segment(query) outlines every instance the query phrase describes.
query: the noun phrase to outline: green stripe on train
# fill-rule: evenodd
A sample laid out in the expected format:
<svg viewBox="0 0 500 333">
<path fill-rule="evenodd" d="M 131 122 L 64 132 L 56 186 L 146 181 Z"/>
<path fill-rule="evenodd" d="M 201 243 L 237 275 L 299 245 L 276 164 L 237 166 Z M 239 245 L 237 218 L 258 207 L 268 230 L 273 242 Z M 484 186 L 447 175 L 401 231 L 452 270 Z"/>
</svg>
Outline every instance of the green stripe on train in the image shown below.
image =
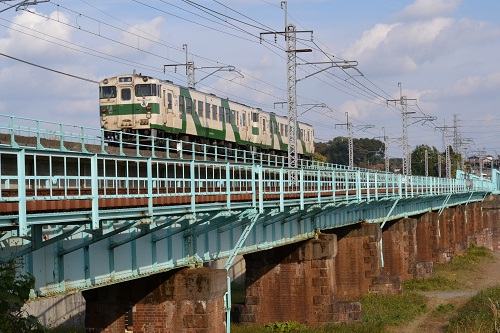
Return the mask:
<svg viewBox="0 0 500 333">
<path fill-rule="evenodd" d="M 148 111 L 152 114 L 160 114 L 160 105 L 157 103 L 149 103 L 148 105 L 151 109 L 149 110 L 145 107 L 141 106 L 141 104 L 124 104 L 104 105 L 100 106 L 100 110 L 99 111 L 101 115 L 104 108 L 106 111 L 105 115 L 110 116 L 135 115 L 133 114 L 146 114 Z"/>
</svg>

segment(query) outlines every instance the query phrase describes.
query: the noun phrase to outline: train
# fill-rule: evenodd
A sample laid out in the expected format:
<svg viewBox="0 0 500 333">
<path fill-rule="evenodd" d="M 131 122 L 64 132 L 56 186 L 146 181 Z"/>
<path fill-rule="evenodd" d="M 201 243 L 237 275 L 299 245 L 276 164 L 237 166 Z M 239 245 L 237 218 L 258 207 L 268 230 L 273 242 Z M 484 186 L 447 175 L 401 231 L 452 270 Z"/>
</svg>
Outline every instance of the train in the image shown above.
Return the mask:
<svg viewBox="0 0 500 333">
<path fill-rule="evenodd" d="M 104 78 L 99 84 L 100 117 L 101 127 L 108 142 L 118 142 L 119 132 L 138 134 L 145 140 L 152 137 L 159 143 L 167 141 L 162 139 L 182 140 L 183 141 L 286 156 L 288 149 L 288 118 L 282 116 L 211 94 L 178 85 L 170 81 L 134 73 Z M 306 123 L 298 121 L 296 153 L 299 158 L 311 159 L 314 153 L 314 128 Z M 132 136 L 122 134 L 122 140 Z"/>
</svg>

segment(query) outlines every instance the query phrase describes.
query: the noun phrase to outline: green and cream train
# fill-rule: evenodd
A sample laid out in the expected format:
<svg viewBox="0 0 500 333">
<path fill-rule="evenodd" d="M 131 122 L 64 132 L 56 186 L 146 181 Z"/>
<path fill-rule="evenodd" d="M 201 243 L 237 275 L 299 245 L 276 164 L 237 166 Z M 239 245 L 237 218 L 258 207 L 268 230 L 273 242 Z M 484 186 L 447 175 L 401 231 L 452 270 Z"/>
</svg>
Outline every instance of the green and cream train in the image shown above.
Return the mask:
<svg viewBox="0 0 500 333">
<path fill-rule="evenodd" d="M 199 143 L 281 155 L 286 155 L 288 147 L 288 123 L 287 118 L 210 94 L 204 93 L 194 89 L 182 87 L 171 82 L 141 75 L 129 74 L 104 79 L 100 83 L 100 110 L 101 126 L 105 131 L 106 140 L 116 141 L 119 131 L 158 138 L 167 138 Z M 297 155 L 302 158 L 311 158 L 314 152 L 314 131 L 311 125 L 299 122 L 297 133 Z"/>
</svg>

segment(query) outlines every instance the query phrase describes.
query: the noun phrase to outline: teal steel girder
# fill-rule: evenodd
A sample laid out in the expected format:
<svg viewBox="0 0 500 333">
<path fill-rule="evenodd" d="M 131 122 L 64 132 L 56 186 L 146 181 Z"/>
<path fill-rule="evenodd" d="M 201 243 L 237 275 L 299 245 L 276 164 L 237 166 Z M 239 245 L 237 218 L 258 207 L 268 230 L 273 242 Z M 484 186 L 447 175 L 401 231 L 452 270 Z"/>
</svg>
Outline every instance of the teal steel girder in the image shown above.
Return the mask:
<svg viewBox="0 0 500 333">
<path fill-rule="evenodd" d="M 302 169 L 298 172 L 282 168 L 176 159 L 172 160 L 137 156 L 118 156 L 58 151 L 26 149 L 2 148 L 0 152 L 13 156 L 17 174 L 13 175 L 0 169 L 0 185 L 9 189 L 26 177 L 18 198 L 0 196 L 0 202 L 16 202 L 21 208 L 17 214 L 0 214 L 0 244 L 6 255 L 1 260 L 14 256 L 26 258 L 25 270 L 36 275 L 38 296 L 43 296 L 106 285 L 163 271 L 214 260 L 232 258 L 236 253 L 241 254 L 268 249 L 313 238 L 318 230 L 332 229 L 362 222 L 377 223 L 475 201 L 482 201 L 493 185 L 482 180 L 474 180 L 472 188 L 467 188 L 465 180 L 432 179 L 408 176 L 403 184 L 401 176 L 360 170 L 336 169 L 316 170 Z M 59 200 L 81 199 L 93 201 L 90 209 L 59 212 L 33 213 L 26 211 L 27 200 Z M 144 207 L 114 208 L 101 208 L 98 199 L 135 198 L 147 199 Z M 189 196 L 187 204 L 169 205 L 153 204 L 155 198 Z M 70 182 L 79 183 L 90 182 L 91 193 L 84 194 L 77 185 L 78 194 L 68 195 Z M 226 195 L 224 202 L 196 203 L 195 199 L 207 195 Z M 106 194 L 106 188 L 123 188 L 125 192 L 121 194 Z M 37 197 L 36 189 L 48 189 L 51 193 Z M 25 197 L 29 187 L 36 192 L 29 198 Z M 173 190 L 166 193 L 157 191 L 160 186 Z M 287 180 L 288 174 L 294 174 L 297 178 Z M 70 170 L 70 162 L 78 166 Z M 46 165 L 37 162 L 37 155 Z M 64 194 L 52 194 L 55 189 Z M 246 200 L 241 200 L 240 195 L 247 195 Z"/>
</svg>

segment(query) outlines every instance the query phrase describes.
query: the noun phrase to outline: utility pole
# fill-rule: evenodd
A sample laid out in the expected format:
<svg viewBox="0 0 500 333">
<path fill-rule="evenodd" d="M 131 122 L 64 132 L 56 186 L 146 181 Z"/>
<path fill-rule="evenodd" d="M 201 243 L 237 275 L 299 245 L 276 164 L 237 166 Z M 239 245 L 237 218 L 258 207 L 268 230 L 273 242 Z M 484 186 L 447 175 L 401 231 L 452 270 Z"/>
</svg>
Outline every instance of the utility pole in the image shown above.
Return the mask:
<svg viewBox="0 0 500 333">
<path fill-rule="evenodd" d="M 443 145 L 445 153 L 446 173 L 446 178 L 451 178 L 451 160 L 450 147 L 448 143 L 448 130 L 449 126 L 446 126 L 446 121 L 443 127 L 436 127 L 436 129 L 441 129 L 443 133 Z"/>
<path fill-rule="evenodd" d="M 466 149 L 466 145 L 473 142 L 472 138 L 463 138 L 461 132 L 460 127 L 461 129 L 460 122 L 460 121 L 457 114 L 454 114 L 454 125 L 453 148 L 456 153 L 460 154 L 460 163 L 459 167 L 460 171 L 465 169 L 464 160 L 465 162 Z"/>
<path fill-rule="evenodd" d="M 389 172 L 389 164 L 388 147 L 389 142 L 388 140 L 388 136 L 387 136 L 385 131 L 385 127 L 383 128 L 384 134 L 384 153 L 385 171 L 388 172 Z"/>
<path fill-rule="evenodd" d="M 343 124 L 337 124 L 334 126 L 347 126 L 348 132 L 348 144 L 349 164 L 349 168 L 351 168 L 354 166 L 353 159 L 353 133 L 354 135 L 353 127 L 352 123 L 349 120 L 348 112 L 345 112 L 347 121 Z M 365 130 L 369 128 L 373 128 L 375 126 L 373 125 L 362 125 L 356 132 L 361 130 Z"/>
<path fill-rule="evenodd" d="M 274 34 L 276 38 L 276 34 L 284 34 L 286 43 L 287 63 L 286 67 L 287 71 L 287 95 L 288 117 L 288 164 L 290 168 L 297 168 L 297 111 L 296 68 L 297 58 L 296 53 L 301 52 L 312 52 L 312 49 L 297 49 L 296 47 L 297 33 L 310 33 L 312 39 L 312 31 L 297 31 L 295 25 L 287 23 L 287 1 L 281 1 L 281 7 L 284 11 L 285 19 L 285 31 L 281 32 L 266 32 L 259 34 L 261 35 L 260 39 L 262 43 L 262 35 L 269 34 Z"/>
<path fill-rule="evenodd" d="M 50 2 L 50 0 L 26 0 L 24 1 L 16 1 L 16 4 L 8 6 L 8 7 L 1 10 L 0 9 L 0 13 L 8 10 L 15 7 L 16 11 L 24 9 L 32 5 L 36 5 L 40 3 Z M 1 3 L 10 3 L 15 0 L 0 0 Z"/>
<path fill-rule="evenodd" d="M 438 176 L 440 179 L 442 175 L 441 168 L 441 154 L 438 154 Z"/>
<path fill-rule="evenodd" d="M 384 143 L 384 159 L 385 171 L 388 172 L 389 172 L 389 162 L 388 149 L 389 141 L 385 131 L 385 127 L 382 128 L 384 133 L 382 139 L 383 137 Z M 376 137 L 373 139 L 378 139 L 382 137 Z"/>
<path fill-rule="evenodd" d="M 183 43 L 183 50 L 185 50 L 185 63 L 181 63 L 164 65 L 164 73 L 166 73 L 166 67 L 174 67 L 176 72 L 178 66 L 186 66 L 186 71 L 187 87 L 194 89 L 197 83 L 201 82 L 201 81 L 217 72 L 222 71 L 236 72 L 242 77 L 244 76 L 238 71 L 236 71 L 235 67 L 230 65 L 226 66 L 214 66 L 194 67 L 194 61 L 188 61 L 188 45 Z M 195 70 L 199 70 L 202 69 L 216 69 L 198 81 L 195 81 Z"/>
<path fill-rule="evenodd" d="M 408 112 L 407 107 L 408 100 L 412 101 L 416 101 L 416 99 L 407 99 L 407 97 L 402 95 L 402 87 L 401 83 L 397 83 L 400 89 L 400 100 L 387 100 L 387 102 L 392 102 L 401 104 L 402 122 L 403 131 L 402 129 L 403 151 L 403 174 L 407 175 L 411 175 L 411 158 L 409 149 L 408 130 L 408 115 L 416 112 Z"/>
<path fill-rule="evenodd" d="M 425 175 L 427 178 L 428 174 L 428 151 L 426 148 L 425 153 Z"/>
<path fill-rule="evenodd" d="M 260 33 L 262 43 L 262 36 L 268 34 L 275 34 L 275 41 L 278 34 L 285 36 L 286 45 L 287 63 L 286 67 L 287 71 L 287 85 L 288 127 L 288 166 L 291 168 L 297 168 L 297 130 L 298 128 L 297 123 L 298 119 L 297 112 L 297 83 L 302 80 L 333 67 L 338 67 L 344 69 L 351 68 L 357 65 L 357 62 L 344 61 L 342 62 L 333 62 L 309 63 L 297 64 L 297 53 L 312 52 L 312 49 L 297 49 L 296 41 L 298 33 L 310 33 L 312 38 L 313 31 L 309 30 L 303 31 L 297 31 L 295 25 L 287 23 L 287 1 L 281 1 L 281 7 L 284 11 L 285 17 L 285 31 L 281 32 L 266 32 Z M 301 79 L 297 79 L 297 72 L 296 74 L 297 65 L 310 65 L 312 64 L 330 64 L 330 66 L 308 75 Z"/>
<path fill-rule="evenodd" d="M 353 137 L 352 124 L 349 120 L 348 112 L 345 112 L 346 118 L 346 123 L 342 124 L 336 124 L 335 127 L 340 126 L 347 126 L 348 134 L 348 150 L 349 162 L 348 164 L 350 169 L 353 167 Z"/>
<path fill-rule="evenodd" d="M 451 178 L 451 157 L 450 146 L 448 143 L 448 130 L 451 126 L 446 126 L 446 121 L 445 119 L 444 126 L 438 127 L 435 128 L 443 131 L 443 148 L 445 152 L 446 164 L 446 178 Z"/>
</svg>

